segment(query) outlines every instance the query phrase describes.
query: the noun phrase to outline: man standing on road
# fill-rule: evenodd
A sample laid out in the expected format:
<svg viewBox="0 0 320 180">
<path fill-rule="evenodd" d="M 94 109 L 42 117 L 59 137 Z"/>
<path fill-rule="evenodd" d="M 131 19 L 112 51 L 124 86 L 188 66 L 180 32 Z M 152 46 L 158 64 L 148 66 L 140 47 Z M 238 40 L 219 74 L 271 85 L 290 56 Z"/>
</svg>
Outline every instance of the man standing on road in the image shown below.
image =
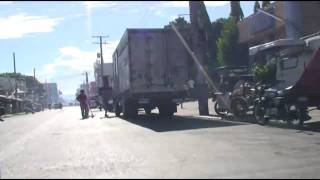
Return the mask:
<svg viewBox="0 0 320 180">
<path fill-rule="evenodd" d="M 82 117 L 84 119 L 88 118 L 89 108 L 88 103 L 88 99 L 84 91 L 85 90 L 81 90 L 80 92 L 80 96 L 79 94 L 76 99 L 80 102 L 80 105 Z"/>
</svg>

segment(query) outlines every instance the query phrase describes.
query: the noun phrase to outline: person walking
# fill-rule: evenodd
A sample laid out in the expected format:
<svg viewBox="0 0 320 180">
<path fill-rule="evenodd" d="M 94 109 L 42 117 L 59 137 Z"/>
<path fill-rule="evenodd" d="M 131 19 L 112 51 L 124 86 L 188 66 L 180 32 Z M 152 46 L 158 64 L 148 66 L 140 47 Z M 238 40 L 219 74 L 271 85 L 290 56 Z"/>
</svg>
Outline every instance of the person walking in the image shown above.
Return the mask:
<svg viewBox="0 0 320 180">
<path fill-rule="evenodd" d="M 80 90 L 80 94 L 78 95 L 76 99 L 77 99 L 78 102 L 79 100 L 81 110 L 82 118 L 85 119 L 89 117 L 89 110 L 88 99 L 86 95 L 84 90 Z"/>
</svg>

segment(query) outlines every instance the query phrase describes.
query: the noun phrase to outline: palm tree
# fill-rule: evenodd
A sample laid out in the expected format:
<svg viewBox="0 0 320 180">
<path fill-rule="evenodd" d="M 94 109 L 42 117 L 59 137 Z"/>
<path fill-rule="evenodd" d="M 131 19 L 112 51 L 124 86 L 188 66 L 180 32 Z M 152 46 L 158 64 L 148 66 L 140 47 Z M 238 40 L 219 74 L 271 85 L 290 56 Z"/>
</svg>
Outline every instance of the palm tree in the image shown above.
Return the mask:
<svg viewBox="0 0 320 180">
<path fill-rule="evenodd" d="M 255 1 L 254 8 L 254 13 L 255 13 L 258 11 L 256 10 L 261 8 L 260 5 L 259 1 Z"/>
<path fill-rule="evenodd" d="M 262 1 L 262 7 L 263 9 L 267 9 L 270 5 L 270 1 Z"/>
<path fill-rule="evenodd" d="M 242 9 L 240 5 L 240 1 L 230 1 L 231 9 L 230 16 L 234 17 L 237 23 L 239 20 L 243 20 L 244 17 Z"/>
</svg>

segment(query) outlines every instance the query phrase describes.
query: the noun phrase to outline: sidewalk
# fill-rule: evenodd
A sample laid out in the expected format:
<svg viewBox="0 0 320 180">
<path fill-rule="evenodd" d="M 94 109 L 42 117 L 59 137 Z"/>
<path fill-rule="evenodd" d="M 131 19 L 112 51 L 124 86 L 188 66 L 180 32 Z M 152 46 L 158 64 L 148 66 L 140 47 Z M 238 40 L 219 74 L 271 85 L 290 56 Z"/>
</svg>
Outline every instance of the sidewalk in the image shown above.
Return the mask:
<svg viewBox="0 0 320 180">
<path fill-rule="evenodd" d="M 19 112 L 21 113 L 7 114 L 4 115 L 0 117 L 2 118 L 8 118 L 20 115 L 24 115 L 27 113 L 23 112 Z"/>
</svg>

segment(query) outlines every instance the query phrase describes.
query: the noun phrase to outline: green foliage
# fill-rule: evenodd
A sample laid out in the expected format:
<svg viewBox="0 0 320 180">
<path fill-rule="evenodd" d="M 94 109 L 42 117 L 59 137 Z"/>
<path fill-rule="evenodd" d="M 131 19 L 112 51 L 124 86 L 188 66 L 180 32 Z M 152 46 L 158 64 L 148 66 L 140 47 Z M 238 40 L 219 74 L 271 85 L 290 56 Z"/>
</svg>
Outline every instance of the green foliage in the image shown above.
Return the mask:
<svg viewBox="0 0 320 180">
<path fill-rule="evenodd" d="M 237 53 L 235 53 L 237 46 L 238 35 L 238 31 L 235 18 L 231 17 L 230 17 L 226 23 L 224 24 L 223 29 L 221 35 L 218 39 L 217 44 L 217 61 L 219 66 L 231 66 L 235 64 L 235 61 Z"/>
<path fill-rule="evenodd" d="M 255 13 L 258 11 L 256 10 L 261 8 L 260 5 L 259 1 L 255 1 L 254 8 L 254 13 Z"/>
<path fill-rule="evenodd" d="M 262 1 L 262 8 L 265 9 L 269 8 L 270 6 L 270 1 Z"/>
<path fill-rule="evenodd" d="M 266 65 L 257 64 L 252 68 L 252 72 L 254 77 L 254 81 L 258 82 L 267 83 L 274 83 L 276 79 L 276 62 L 275 60 L 271 60 L 271 61 L 265 64 Z"/>
<path fill-rule="evenodd" d="M 229 19 L 224 18 L 220 18 L 216 20 L 217 21 L 212 22 L 212 30 L 213 36 L 215 37 L 216 41 L 220 36 L 223 29 L 224 24 L 226 24 L 228 20 Z"/>
<path fill-rule="evenodd" d="M 167 25 L 164 26 L 165 29 L 170 29 L 171 27 L 171 25 L 169 24 L 173 23 L 177 29 L 186 29 L 190 28 L 190 23 L 188 23 L 183 17 L 179 17 L 177 18 L 173 21 L 172 21 Z"/>
<path fill-rule="evenodd" d="M 230 16 L 235 18 L 236 22 L 240 21 L 238 20 L 243 20 L 244 16 L 240 3 L 240 1 L 230 1 L 231 10 L 230 15 Z"/>
<path fill-rule="evenodd" d="M 24 78 L 24 75 L 23 75 L 19 73 L 18 72 L 15 76 L 15 73 L 10 73 L 6 72 L 8 73 L 0 73 L 0 77 L 12 77 L 12 78 L 16 76 L 19 77 L 23 76 Z"/>
</svg>

